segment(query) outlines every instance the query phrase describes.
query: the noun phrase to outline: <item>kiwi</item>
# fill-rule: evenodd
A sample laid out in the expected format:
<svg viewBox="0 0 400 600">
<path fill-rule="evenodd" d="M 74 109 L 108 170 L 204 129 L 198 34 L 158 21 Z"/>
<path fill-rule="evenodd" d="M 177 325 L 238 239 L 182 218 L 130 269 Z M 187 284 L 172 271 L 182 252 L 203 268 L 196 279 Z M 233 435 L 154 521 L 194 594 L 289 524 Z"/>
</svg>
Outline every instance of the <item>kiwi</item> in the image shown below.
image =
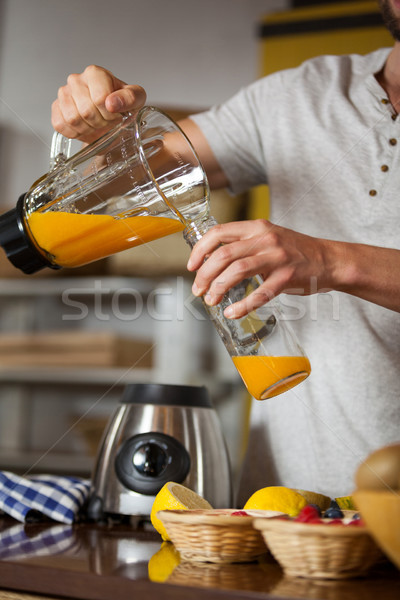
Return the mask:
<svg viewBox="0 0 400 600">
<path fill-rule="evenodd" d="M 400 491 L 400 443 L 395 443 L 381 448 L 370 454 L 357 470 L 355 476 L 355 482 L 358 490 L 385 490 Z"/>
<path fill-rule="evenodd" d="M 308 504 L 314 504 L 318 506 L 323 512 L 330 506 L 331 498 L 323 494 L 299 489 L 295 489 L 294 491 L 298 492 L 304 497 Z"/>
</svg>

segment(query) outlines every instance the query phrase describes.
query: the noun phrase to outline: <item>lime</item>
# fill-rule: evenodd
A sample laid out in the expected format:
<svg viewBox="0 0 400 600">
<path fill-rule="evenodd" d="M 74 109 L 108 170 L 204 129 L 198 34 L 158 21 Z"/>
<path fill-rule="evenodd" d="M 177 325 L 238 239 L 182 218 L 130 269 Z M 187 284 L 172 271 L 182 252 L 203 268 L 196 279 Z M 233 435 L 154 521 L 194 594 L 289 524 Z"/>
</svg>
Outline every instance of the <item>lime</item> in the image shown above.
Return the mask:
<svg viewBox="0 0 400 600">
<path fill-rule="evenodd" d="M 299 493 L 304 497 L 308 504 L 315 504 L 323 511 L 327 510 L 330 506 L 331 498 L 323 494 L 318 493 L 306 490 L 296 489 L 295 491 Z"/>
</svg>

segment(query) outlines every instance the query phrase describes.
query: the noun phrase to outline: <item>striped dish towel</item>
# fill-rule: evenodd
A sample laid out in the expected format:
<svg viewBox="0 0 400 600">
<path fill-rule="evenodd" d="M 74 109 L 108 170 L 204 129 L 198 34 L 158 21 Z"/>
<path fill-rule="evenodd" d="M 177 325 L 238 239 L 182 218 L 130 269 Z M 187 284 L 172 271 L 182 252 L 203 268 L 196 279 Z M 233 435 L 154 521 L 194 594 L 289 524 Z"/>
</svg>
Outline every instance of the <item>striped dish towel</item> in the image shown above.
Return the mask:
<svg viewBox="0 0 400 600">
<path fill-rule="evenodd" d="M 62 524 L 47 524 L 46 529 L 37 531 L 32 536 L 32 532 L 27 533 L 25 524 L 18 523 L 4 531 L 0 532 L 0 560 L 4 560 L 12 558 L 24 558 L 32 556 L 45 556 L 58 554 L 62 554 L 79 546 L 79 542 L 75 537 L 72 525 Z"/>
<path fill-rule="evenodd" d="M 0 471 L 0 510 L 21 522 L 25 522 L 31 511 L 36 511 L 51 519 L 62 523 L 71 524 L 76 520 L 81 509 L 89 496 L 90 486 L 90 480 L 72 477 L 49 475 L 35 475 L 24 477 L 5 471 Z"/>
</svg>

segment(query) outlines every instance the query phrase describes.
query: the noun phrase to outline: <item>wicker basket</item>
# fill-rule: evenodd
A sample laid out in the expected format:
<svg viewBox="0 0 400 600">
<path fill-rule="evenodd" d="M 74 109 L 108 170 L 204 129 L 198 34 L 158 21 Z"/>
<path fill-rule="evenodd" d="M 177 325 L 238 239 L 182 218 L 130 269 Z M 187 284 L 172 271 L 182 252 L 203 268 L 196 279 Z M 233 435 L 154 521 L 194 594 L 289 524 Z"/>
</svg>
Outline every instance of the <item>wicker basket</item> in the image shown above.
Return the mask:
<svg viewBox="0 0 400 600">
<path fill-rule="evenodd" d="M 269 563 L 267 562 L 221 564 L 206 562 L 183 561 L 175 568 L 168 579 L 168 583 L 195 587 L 253 591 L 266 593 L 271 591 L 279 582 L 282 578 L 282 571 L 271 556 Z"/>
<path fill-rule="evenodd" d="M 382 557 L 382 553 L 364 526 L 317 524 L 308 524 L 290 520 L 274 519 L 255 519 L 253 526 L 262 532 L 265 542 L 272 554 L 280 564 L 287 576 L 332 579 L 341 579 L 359 576 L 363 574 Z"/>
<path fill-rule="evenodd" d="M 157 515 L 164 525 L 171 540 L 181 555 L 182 560 L 190 561 L 223 563 L 250 562 L 267 553 L 267 549 L 260 531 L 253 528 L 254 516 L 231 516 L 231 512 L 237 512 L 229 509 L 214 510 L 169 510 L 159 511 Z"/>
</svg>

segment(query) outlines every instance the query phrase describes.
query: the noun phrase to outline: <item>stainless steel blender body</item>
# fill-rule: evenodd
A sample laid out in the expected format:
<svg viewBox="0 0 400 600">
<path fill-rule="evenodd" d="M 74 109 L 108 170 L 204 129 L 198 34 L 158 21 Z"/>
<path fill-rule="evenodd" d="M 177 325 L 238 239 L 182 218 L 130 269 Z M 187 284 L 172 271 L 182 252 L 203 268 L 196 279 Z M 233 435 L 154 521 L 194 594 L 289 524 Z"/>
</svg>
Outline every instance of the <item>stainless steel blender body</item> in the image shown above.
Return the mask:
<svg viewBox="0 0 400 600">
<path fill-rule="evenodd" d="M 119 406 L 110 420 L 100 446 L 93 476 L 93 486 L 89 507 L 89 515 L 96 519 L 106 514 L 149 516 L 155 496 L 164 484 L 169 481 L 181 483 L 206 499 L 215 508 L 232 506 L 232 489 L 229 459 L 218 416 L 211 403 L 206 387 L 153 384 L 133 384 L 126 387 Z"/>
</svg>

